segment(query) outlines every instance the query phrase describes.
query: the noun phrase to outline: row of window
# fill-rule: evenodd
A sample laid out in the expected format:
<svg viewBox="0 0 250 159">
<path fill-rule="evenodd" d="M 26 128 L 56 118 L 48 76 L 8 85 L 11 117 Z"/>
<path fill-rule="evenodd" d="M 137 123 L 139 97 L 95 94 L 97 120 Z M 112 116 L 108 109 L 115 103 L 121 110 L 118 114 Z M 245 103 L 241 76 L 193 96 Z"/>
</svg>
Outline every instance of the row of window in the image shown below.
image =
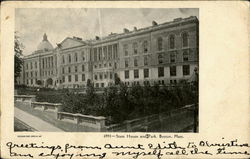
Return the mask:
<svg viewBox="0 0 250 159">
<path fill-rule="evenodd" d="M 109 72 L 111 73 L 105 73 L 95 74 L 94 77 L 95 80 L 100 80 L 106 79 L 110 78 L 108 79 L 113 79 L 113 73 Z"/>
<path fill-rule="evenodd" d="M 170 55 L 170 63 L 175 63 L 176 61 L 176 54 L 175 52 L 171 52 Z M 188 61 L 189 61 L 189 55 L 187 50 L 184 50 L 183 55 L 183 62 Z M 158 55 L 158 64 L 162 64 L 164 61 L 163 54 L 161 53 L 159 54 Z M 144 59 L 143 63 L 145 67 L 146 66 L 148 65 L 149 56 L 144 56 L 143 61 Z M 133 66 L 136 67 L 138 66 L 138 59 L 140 58 L 136 57 L 135 57 L 133 61 Z M 124 62 L 125 62 L 125 68 L 128 68 L 129 66 L 129 60 L 130 62 L 129 58 L 126 58 Z"/>
<path fill-rule="evenodd" d="M 54 65 L 53 57 L 45 57 L 47 58 L 43 58 L 42 61 L 42 66 L 40 66 L 44 69 L 45 68 L 52 68 Z M 56 62 L 55 61 L 55 63 L 56 63 Z"/>
<path fill-rule="evenodd" d="M 134 81 L 132 82 L 124 82 L 125 85 L 130 86 L 130 84 L 133 85 L 140 85 L 140 82 L 138 81 Z M 165 81 L 163 80 L 158 80 L 158 84 L 160 85 L 164 85 L 165 83 Z M 170 80 L 170 84 L 177 84 L 177 80 Z M 150 81 L 143 81 L 143 85 L 150 85 Z M 154 81 L 155 84 L 157 81 Z"/>
<path fill-rule="evenodd" d="M 37 79 L 31 79 L 30 82 L 31 85 L 36 84 L 37 84 L 36 81 L 37 83 Z M 27 85 L 29 85 L 29 80 L 26 81 Z"/>
<path fill-rule="evenodd" d="M 188 65 L 183 65 L 182 68 L 183 73 L 184 77 L 186 75 L 190 75 L 190 66 Z M 170 66 L 170 76 L 176 76 L 176 66 Z M 158 77 L 164 77 L 164 67 L 158 67 Z M 143 76 L 144 78 L 148 78 L 149 76 L 149 69 L 145 68 L 147 69 L 143 69 Z M 133 70 L 134 75 L 134 79 L 138 79 L 139 77 L 139 71 L 140 70 L 137 69 Z M 124 75 L 125 79 L 129 79 L 130 77 L 129 70 L 125 70 L 124 73 Z"/>
<path fill-rule="evenodd" d="M 148 53 L 148 49 L 149 51 L 148 46 L 148 42 L 146 39 L 142 44 L 142 49 L 143 53 Z M 132 45 L 132 47 L 133 55 L 137 55 L 138 53 L 138 43 L 136 42 L 135 41 Z M 129 45 L 128 44 L 124 44 L 123 48 L 124 52 L 124 56 L 128 56 L 129 52 L 128 49 L 129 51 Z"/>
<path fill-rule="evenodd" d="M 78 60 L 79 57 L 78 56 L 79 56 L 77 52 L 73 53 L 74 54 L 70 53 L 66 55 L 62 55 L 62 64 L 65 64 L 66 62 L 65 58 L 66 58 L 68 63 L 74 62 L 78 62 L 79 58 Z M 83 51 L 81 51 L 81 57 L 80 58 L 83 60 L 81 61 L 85 61 L 85 52 Z"/>
<path fill-rule="evenodd" d="M 74 75 L 75 79 L 74 77 L 74 82 L 76 82 L 80 81 L 78 79 L 78 74 Z M 68 82 L 73 82 L 72 80 L 72 76 L 70 75 L 66 76 L 68 77 Z M 82 80 L 81 78 L 82 81 L 86 81 L 85 74 L 82 74 L 81 76 Z M 62 81 L 64 84 L 65 80 L 65 76 L 62 76 Z"/>
<path fill-rule="evenodd" d="M 29 77 L 33 78 L 31 77 L 37 77 L 38 75 L 37 71 L 34 71 L 34 74 L 33 71 L 29 72 L 26 72 L 26 76 L 27 78 Z M 30 73 L 30 77 L 29 75 Z"/>
<path fill-rule="evenodd" d="M 171 34 L 169 37 L 169 48 L 171 49 L 175 49 L 176 45 L 176 39 L 174 34 Z M 182 47 L 188 47 L 188 34 L 189 33 L 186 32 L 182 33 L 181 37 L 182 41 Z M 157 38 L 157 49 L 158 51 L 162 51 L 163 49 L 163 39 L 164 38 L 161 37 Z M 142 52 L 144 53 L 148 53 L 149 47 L 148 42 L 146 39 L 142 44 Z M 137 55 L 138 53 L 138 44 L 139 43 L 135 42 L 132 45 L 132 49 L 133 55 Z M 124 56 L 128 56 L 129 54 L 129 46 L 128 44 L 124 44 L 123 46 Z"/>
<path fill-rule="evenodd" d="M 189 33 L 185 32 L 181 34 L 181 46 L 184 47 L 188 47 L 189 40 L 188 39 L 188 34 Z M 169 37 L 169 49 L 175 49 L 176 47 L 176 38 L 174 34 L 171 34 Z M 162 51 L 163 49 L 163 39 L 162 37 L 158 37 L 157 40 L 157 49 L 158 51 Z"/>
<path fill-rule="evenodd" d="M 33 63 L 34 62 L 26 63 L 26 70 L 30 69 L 28 68 L 32 69 L 34 68 L 37 69 L 38 65 L 37 67 L 37 62 L 36 61 Z M 30 64 L 30 68 L 29 66 Z"/>
<path fill-rule="evenodd" d="M 85 70 L 85 65 L 81 65 L 81 71 L 84 72 Z M 74 66 L 74 72 L 78 72 L 78 66 Z M 67 67 L 62 67 L 62 74 L 65 74 L 65 68 Z M 69 66 L 68 69 L 68 73 L 71 73 L 71 66 Z"/>
<path fill-rule="evenodd" d="M 101 47 L 93 48 L 93 61 L 97 61 L 106 60 L 114 59 L 118 58 L 118 44 L 113 44 L 115 45 L 110 45 Z"/>
<path fill-rule="evenodd" d="M 109 62 L 107 67 L 107 63 L 102 64 L 100 63 L 99 65 L 95 64 L 94 67 L 95 69 L 100 68 L 112 67 L 112 63 L 110 62 Z M 117 68 L 117 64 L 115 61 L 114 66 L 115 70 Z"/>
</svg>

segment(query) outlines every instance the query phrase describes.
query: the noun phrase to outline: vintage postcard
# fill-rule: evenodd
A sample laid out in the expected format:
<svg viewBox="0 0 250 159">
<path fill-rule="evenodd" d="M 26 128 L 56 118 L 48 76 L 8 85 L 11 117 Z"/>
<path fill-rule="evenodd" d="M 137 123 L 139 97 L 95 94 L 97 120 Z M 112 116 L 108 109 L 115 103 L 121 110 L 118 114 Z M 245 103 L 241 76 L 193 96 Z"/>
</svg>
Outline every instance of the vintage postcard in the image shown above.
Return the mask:
<svg viewBox="0 0 250 159">
<path fill-rule="evenodd" d="M 249 13 L 249 3 L 236 1 L 226 2 L 149 2 L 58 2 L 54 2 L 4 2 L 1 6 L 1 138 L 1 157 L 5 159 L 14 158 L 41 159 L 54 158 L 58 159 L 103 158 L 111 159 L 116 158 L 144 158 L 148 159 L 173 158 L 250 158 L 249 87 Z"/>
</svg>

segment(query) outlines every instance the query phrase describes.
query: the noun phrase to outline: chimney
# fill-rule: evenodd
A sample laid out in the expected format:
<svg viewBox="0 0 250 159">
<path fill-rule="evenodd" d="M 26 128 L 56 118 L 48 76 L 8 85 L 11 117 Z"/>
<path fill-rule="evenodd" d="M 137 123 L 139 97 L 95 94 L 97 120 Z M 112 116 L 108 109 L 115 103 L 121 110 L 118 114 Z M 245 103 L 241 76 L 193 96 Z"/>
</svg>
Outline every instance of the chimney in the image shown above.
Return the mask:
<svg viewBox="0 0 250 159">
<path fill-rule="evenodd" d="M 152 21 L 152 26 L 157 26 L 159 24 L 155 21 Z"/>
<path fill-rule="evenodd" d="M 137 31 L 137 27 L 134 27 L 134 31 Z"/>
<path fill-rule="evenodd" d="M 128 33 L 130 31 L 126 28 L 124 28 L 124 33 Z"/>
<path fill-rule="evenodd" d="M 98 36 L 95 37 L 96 40 L 100 40 L 100 37 Z"/>
</svg>

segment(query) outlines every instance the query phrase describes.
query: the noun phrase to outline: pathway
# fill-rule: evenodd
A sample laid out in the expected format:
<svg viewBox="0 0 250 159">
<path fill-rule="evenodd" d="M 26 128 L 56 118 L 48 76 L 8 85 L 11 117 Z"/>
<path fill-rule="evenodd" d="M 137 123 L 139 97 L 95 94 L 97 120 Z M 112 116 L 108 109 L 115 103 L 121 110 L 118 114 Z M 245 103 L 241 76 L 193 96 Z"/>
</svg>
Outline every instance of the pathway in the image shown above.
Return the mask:
<svg viewBox="0 0 250 159">
<path fill-rule="evenodd" d="M 42 120 L 37 117 L 25 112 L 20 109 L 16 107 L 14 108 L 15 113 L 15 117 L 25 123 L 38 131 L 53 132 L 61 132 L 64 131 Z"/>
</svg>

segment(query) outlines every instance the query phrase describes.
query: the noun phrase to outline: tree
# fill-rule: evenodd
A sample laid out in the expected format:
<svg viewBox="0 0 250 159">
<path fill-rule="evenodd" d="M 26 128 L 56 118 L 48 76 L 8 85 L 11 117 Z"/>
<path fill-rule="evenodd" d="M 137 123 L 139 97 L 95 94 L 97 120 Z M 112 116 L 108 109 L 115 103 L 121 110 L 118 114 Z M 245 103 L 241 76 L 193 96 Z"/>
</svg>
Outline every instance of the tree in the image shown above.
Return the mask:
<svg viewBox="0 0 250 159">
<path fill-rule="evenodd" d="M 14 58 L 14 74 L 15 84 L 17 81 L 17 77 L 19 77 L 22 69 L 23 62 L 22 55 L 24 47 L 22 43 L 20 41 L 20 37 L 19 37 L 17 32 L 15 32 L 14 43 L 14 49 L 15 53 Z"/>
</svg>

